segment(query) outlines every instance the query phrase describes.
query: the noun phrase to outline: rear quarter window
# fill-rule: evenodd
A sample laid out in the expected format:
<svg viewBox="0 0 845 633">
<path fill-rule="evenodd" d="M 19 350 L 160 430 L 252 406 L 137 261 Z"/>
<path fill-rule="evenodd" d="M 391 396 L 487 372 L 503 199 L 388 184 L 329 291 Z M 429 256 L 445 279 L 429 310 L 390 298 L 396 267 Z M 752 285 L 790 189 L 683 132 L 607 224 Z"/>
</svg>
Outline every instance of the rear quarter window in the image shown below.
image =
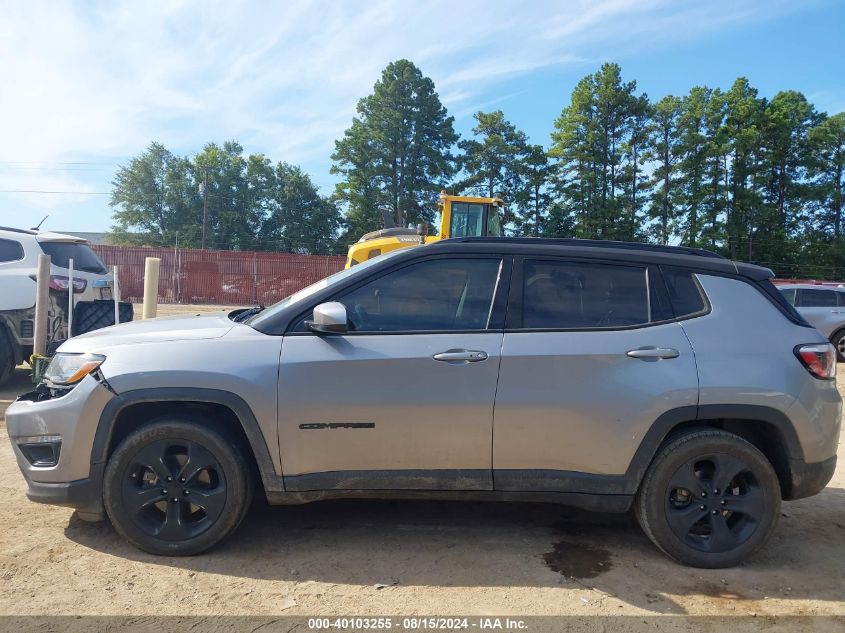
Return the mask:
<svg viewBox="0 0 845 633">
<path fill-rule="evenodd" d="M 663 268 L 663 275 L 669 295 L 670 302 L 676 318 L 684 318 L 705 312 L 708 308 L 703 291 L 694 274 L 688 271 Z"/>
<path fill-rule="evenodd" d="M 0 239 L 0 263 L 4 263 L 18 261 L 24 259 L 24 252 L 21 244 L 14 240 Z"/>
<path fill-rule="evenodd" d="M 62 268 L 68 268 L 70 259 L 74 259 L 74 270 L 83 271 L 98 274 L 106 274 L 107 270 L 104 264 L 92 249 L 87 244 L 70 242 L 39 242 L 43 252 L 51 257 L 51 263 Z"/>
</svg>

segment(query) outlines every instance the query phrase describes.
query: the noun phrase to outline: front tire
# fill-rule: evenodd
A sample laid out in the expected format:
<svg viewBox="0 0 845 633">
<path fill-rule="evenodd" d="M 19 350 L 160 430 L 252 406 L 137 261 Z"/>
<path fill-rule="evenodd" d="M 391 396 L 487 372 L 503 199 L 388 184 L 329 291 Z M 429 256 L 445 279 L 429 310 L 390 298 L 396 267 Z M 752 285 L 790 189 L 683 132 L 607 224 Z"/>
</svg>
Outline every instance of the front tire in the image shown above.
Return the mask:
<svg viewBox="0 0 845 633">
<path fill-rule="evenodd" d="M 104 476 L 104 503 L 107 514 L 117 532 L 138 548 L 156 555 L 184 556 L 198 554 L 214 546 L 234 531 L 243 519 L 251 503 L 253 487 L 247 462 L 236 444 L 197 420 L 183 420 L 163 416 L 133 432 L 121 442 L 109 460 Z"/>
<path fill-rule="evenodd" d="M 775 529 L 780 512 L 781 494 L 779 482 L 770 462 L 756 447 L 736 435 L 717 429 L 704 429 L 680 435 L 663 448 L 648 469 L 635 503 L 635 513 L 646 535 L 666 554 L 684 564 L 705 568 L 733 567 L 764 545 Z"/>
</svg>

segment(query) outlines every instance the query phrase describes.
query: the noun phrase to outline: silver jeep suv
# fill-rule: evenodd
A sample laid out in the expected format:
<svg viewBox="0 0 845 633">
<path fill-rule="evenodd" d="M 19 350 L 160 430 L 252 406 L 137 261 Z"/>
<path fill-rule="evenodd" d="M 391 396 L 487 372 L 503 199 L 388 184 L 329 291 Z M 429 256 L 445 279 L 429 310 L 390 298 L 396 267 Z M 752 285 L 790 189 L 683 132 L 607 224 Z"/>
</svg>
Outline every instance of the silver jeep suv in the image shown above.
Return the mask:
<svg viewBox="0 0 845 633">
<path fill-rule="evenodd" d="M 704 567 L 733 566 L 765 543 L 776 527 L 781 501 L 816 494 L 834 472 L 841 413 L 834 348 L 792 308 L 770 282 L 771 271 L 694 249 L 573 240 L 478 238 L 453 240 L 394 252 L 341 272 L 264 309 L 130 323 L 70 339 L 53 359 L 43 384 L 7 409 L 8 431 L 32 501 L 74 506 L 83 519 L 109 518 L 117 531 L 138 547 L 157 554 L 184 555 L 205 551 L 232 532 L 244 518 L 256 485 L 272 504 L 292 504 L 341 497 L 533 500 L 615 512 L 634 510 L 646 534 L 666 554 L 684 563 Z"/>
</svg>

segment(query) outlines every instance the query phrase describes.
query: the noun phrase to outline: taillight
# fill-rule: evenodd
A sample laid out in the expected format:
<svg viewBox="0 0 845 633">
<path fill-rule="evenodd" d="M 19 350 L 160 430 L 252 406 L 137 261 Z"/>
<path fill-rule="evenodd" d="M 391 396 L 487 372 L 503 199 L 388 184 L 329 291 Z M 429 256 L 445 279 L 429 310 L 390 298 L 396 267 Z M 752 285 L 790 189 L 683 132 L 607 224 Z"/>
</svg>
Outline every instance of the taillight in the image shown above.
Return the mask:
<svg viewBox="0 0 845 633">
<path fill-rule="evenodd" d="M 61 276 L 51 275 L 49 285 L 50 289 L 58 291 L 68 291 L 70 283 L 68 276 Z M 83 278 L 75 278 L 73 280 L 73 288 L 75 293 L 80 293 L 84 291 L 87 286 L 87 280 Z"/>
<path fill-rule="evenodd" d="M 822 343 L 820 344 L 809 344 L 796 346 L 794 350 L 795 355 L 813 376 L 820 379 L 831 380 L 835 378 L 836 374 L 836 352 L 834 347 L 828 343 Z"/>
</svg>

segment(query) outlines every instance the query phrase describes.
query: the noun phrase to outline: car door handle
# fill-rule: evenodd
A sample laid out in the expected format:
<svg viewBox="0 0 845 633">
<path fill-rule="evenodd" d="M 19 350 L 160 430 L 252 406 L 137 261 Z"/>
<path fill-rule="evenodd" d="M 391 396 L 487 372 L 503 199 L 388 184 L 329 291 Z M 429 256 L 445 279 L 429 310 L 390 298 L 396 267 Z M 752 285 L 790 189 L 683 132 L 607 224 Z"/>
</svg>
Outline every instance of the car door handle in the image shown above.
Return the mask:
<svg viewBox="0 0 845 633">
<path fill-rule="evenodd" d="M 437 361 L 446 362 L 456 364 L 462 364 L 470 362 L 477 362 L 486 360 L 488 357 L 487 353 L 483 351 L 456 349 L 451 349 L 444 352 L 434 354 L 432 358 Z"/>
<path fill-rule="evenodd" d="M 650 346 L 628 351 L 626 355 L 633 358 L 646 359 L 669 359 L 676 358 L 680 355 L 677 349 L 669 348 L 659 348 Z"/>
</svg>

